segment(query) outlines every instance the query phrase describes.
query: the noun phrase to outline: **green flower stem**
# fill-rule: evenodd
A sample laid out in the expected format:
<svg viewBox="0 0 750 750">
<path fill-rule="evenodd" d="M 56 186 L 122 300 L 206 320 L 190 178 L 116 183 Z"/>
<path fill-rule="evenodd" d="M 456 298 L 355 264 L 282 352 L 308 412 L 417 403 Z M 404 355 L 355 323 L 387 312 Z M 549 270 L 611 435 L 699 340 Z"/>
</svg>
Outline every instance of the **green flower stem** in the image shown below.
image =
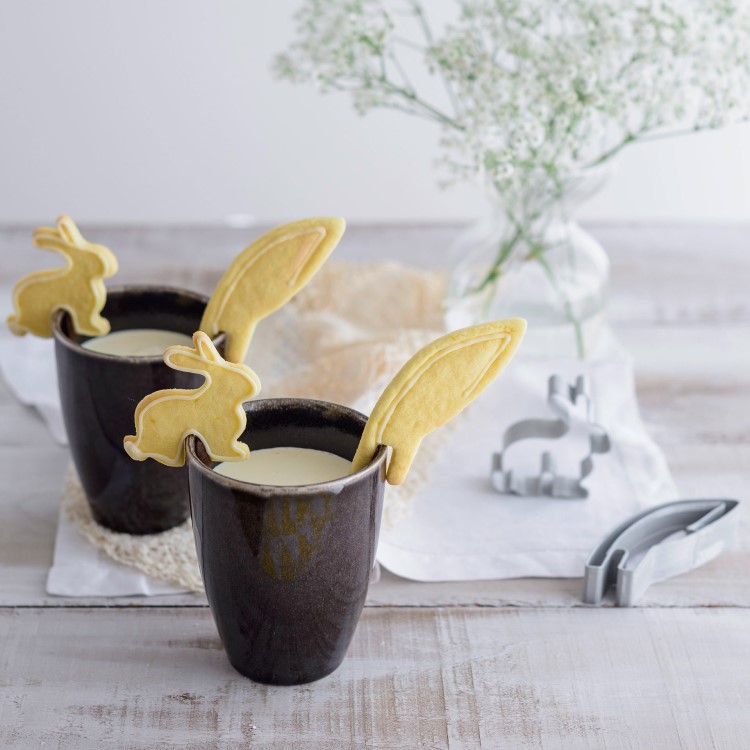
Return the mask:
<svg viewBox="0 0 750 750">
<path fill-rule="evenodd" d="M 525 240 L 530 247 L 543 247 L 534 242 L 524 227 L 524 223 L 508 211 L 505 215 L 514 228 L 514 232 L 512 236 L 502 242 L 495 260 L 484 277 L 476 286 L 469 290 L 469 294 L 477 294 L 482 292 L 491 284 L 497 281 L 502 272 L 502 266 L 508 259 L 520 240 Z M 527 217 L 526 224 L 532 224 L 541 214 L 543 210 L 539 210 Z"/>
<path fill-rule="evenodd" d="M 466 130 L 456 120 L 442 112 L 419 97 L 413 92 L 394 83 L 383 76 L 379 80 L 385 89 L 399 96 L 415 107 L 430 118 L 459 131 Z"/>
<path fill-rule="evenodd" d="M 617 144 L 602 154 L 588 165 L 587 168 L 598 166 L 612 158 L 616 155 L 628 145 L 635 142 L 644 143 L 665 139 L 684 136 L 715 129 L 714 125 L 696 125 L 692 127 L 678 130 L 666 130 L 657 132 L 653 130 L 651 123 L 645 123 L 639 130 L 634 133 L 629 133 Z M 735 122 L 740 123 L 747 122 L 749 118 L 740 118 Z"/>
<path fill-rule="evenodd" d="M 533 257 L 538 261 L 545 272 L 550 282 L 557 292 L 560 297 L 563 301 L 566 317 L 573 327 L 576 339 L 577 357 L 582 360 L 585 356 L 585 346 L 583 337 L 582 324 L 580 320 L 575 314 L 569 300 L 564 295 L 557 282 L 554 272 L 547 261 L 543 256 L 543 253 L 539 253 Z"/>
<path fill-rule="evenodd" d="M 485 276 L 476 286 L 469 290 L 469 294 L 478 294 L 485 290 L 488 286 L 496 281 L 501 276 L 501 268 L 522 236 L 521 230 L 517 228 L 512 237 L 503 242 L 500 247 L 497 255 L 492 265 Z"/>
<path fill-rule="evenodd" d="M 422 4 L 419 0 L 410 0 L 410 4 L 419 23 L 428 46 L 432 47 L 434 43 L 434 36 Z M 439 65 L 439 75 L 442 81 L 452 106 L 454 114 L 459 113 L 461 109 L 458 100 L 451 84 L 443 69 Z"/>
<path fill-rule="evenodd" d="M 581 320 L 575 315 L 571 303 L 565 296 L 557 281 L 554 271 L 544 256 L 548 249 L 544 244 L 533 238 L 523 223 L 508 213 L 508 218 L 514 227 L 514 232 L 510 237 L 501 243 L 497 254 L 491 266 L 481 281 L 469 290 L 467 294 L 479 294 L 484 291 L 492 284 L 496 284 L 502 273 L 503 266 L 520 242 L 525 242 L 530 252 L 524 257 L 524 262 L 535 261 L 539 263 L 550 283 L 561 300 L 566 318 L 573 327 L 576 340 L 576 348 L 577 356 L 582 360 L 585 356 L 585 345 Z M 492 298 L 491 294 L 484 302 L 483 316 L 487 318 Z M 526 225 L 532 224 L 544 212 L 540 209 L 527 220 Z"/>
<path fill-rule="evenodd" d="M 565 314 L 568 321 L 573 326 L 576 339 L 576 344 L 577 356 L 582 360 L 585 356 L 585 346 L 583 336 L 582 324 L 579 318 L 574 313 L 571 303 L 565 296 L 557 281 L 555 274 L 544 255 L 548 248 L 540 243 L 535 241 L 527 235 L 523 236 L 531 251 L 525 260 L 534 260 L 538 262 L 545 273 L 550 283 L 563 303 Z"/>
<path fill-rule="evenodd" d="M 586 168 L 592 168 L 600 165 L 614 157 L 616 155 L 628 145 L 639 138 L 639 134 L 629 133 L 619 143 L 606 151 L 590 163 Z"/>
</svg>

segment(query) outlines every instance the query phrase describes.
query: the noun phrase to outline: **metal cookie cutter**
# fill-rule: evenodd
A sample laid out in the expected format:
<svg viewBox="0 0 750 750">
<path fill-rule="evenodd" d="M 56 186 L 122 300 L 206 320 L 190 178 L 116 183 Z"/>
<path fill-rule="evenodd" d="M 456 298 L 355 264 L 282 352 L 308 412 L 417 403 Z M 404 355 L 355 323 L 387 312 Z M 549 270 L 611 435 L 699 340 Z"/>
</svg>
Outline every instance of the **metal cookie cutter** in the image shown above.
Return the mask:
<svg viewBox="0 0 750 750">
<path fill-rule="evenodd" d="M 504 433 L 502 452 L 493 454 L 491 479 L 493 488 L 501 493 L 528 496 L 547 496 L 570 499 L 582 499 L 588 497 L 588 492 L 581 483 L 593 470 L 593 455 L 609 452 L 611 446 L 609 437 L 604 429 L 593 421 L 589 382 L 585 376 L 579 376 L 573 386 L 566 384 L 559 375 L 552 375 L 548 383 L 548 404 L 560 417 L 552 420 L 532 419 L 515 422 Z M 574 477 L 558 475 L 552 455 L 548 450 L 541 454 L 541 468 L 539 475 L 516 476 L 512 469 L 504 468 L 504 455 L 510 445 L 519 441 L 532 438 L 557 439 L 564 437 L 569 431 L 574 420 L 581 418 L 582 411 L 589 431 L 589 452 L 580 463 L 580 473 Z"/>
<path fill-rule="evenodd" d="M 618 606 L 632 606 L 651 584 L 685 573 L 717 557 L 732 541 L 736 531 L 739 501 L 731 499 L 673 501 L 644 511 L 632 517 L 611 531 L 592 552 L 585 566 L 583 601 L 590 604 L 599 604 L 611 585 L 616 585 L 616 602 Z"/>
</svg>

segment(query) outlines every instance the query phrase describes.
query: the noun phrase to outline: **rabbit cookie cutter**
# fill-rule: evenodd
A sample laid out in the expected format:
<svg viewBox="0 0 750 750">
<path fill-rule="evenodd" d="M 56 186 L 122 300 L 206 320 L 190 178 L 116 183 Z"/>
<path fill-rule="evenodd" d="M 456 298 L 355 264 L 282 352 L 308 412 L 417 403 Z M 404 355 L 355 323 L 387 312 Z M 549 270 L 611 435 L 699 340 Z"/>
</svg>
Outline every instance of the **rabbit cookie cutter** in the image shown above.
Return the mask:
<svg viewBox="0 0 750 750">
<path fill-rule="evenodd" d="M 491 484 L 498 493 L 525 496 L 546 496 L 564 499 L 584 499 L 588 497 L 588 492 L 581 482 L 594 470 L 593 455 L 607 453 L 611 447 L 610 439 L 604 428 L 594 422 L 589 382 L 587 376 L 579 375 L 574 385 L 567 385 L 559 375 L 553 375 L 549 378 L 547 400 L 550 408 L 559 415 L 559 419 L 528 419 L 514 423 L 505 431 L 502 451 L 494 453 L 492 459 Z M 520 475 L 505 466 L 505 453 L 512 444 L 529 439 L 557 440 L 563 438 L 570 432 L 572 422 L 585 419 L 589 440 L 589 451 L 580 463 L 580 473 L 576 476 L 558 475 L 552 453 L 544 450 L 540 459 L 540 473 L 535 475 Z"/>
<path fill-rule="evenodd" d="M 616 586 L 615 600 L 618 606 L 625 607 L 632 606 L 651 584 L 685 573 L 714 559 L 732 542 L 736 533 L 740 501 L 731 499 L 671 501 L 643 511 L 628 519 L 610 532 L 593 550 L 585 566 L 583 602 L 590 604 L 600 604 L 610 586 Z"/>
</svg>

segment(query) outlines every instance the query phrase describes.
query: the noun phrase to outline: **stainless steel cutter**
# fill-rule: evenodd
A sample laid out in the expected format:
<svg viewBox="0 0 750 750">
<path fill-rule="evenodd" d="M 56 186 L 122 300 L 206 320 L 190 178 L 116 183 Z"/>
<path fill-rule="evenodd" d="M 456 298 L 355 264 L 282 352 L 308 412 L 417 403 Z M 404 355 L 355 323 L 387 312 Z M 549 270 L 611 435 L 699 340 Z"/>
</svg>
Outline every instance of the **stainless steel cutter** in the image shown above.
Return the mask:
<svg viewBox="0 0 750 750">
<path fill-rule="evenodd" d="M 584 376 L 579 376 L 573 386 L 566 384 L 560 376 L 552 375 L 548 383 L 548 403 L 551 409 L 560 416 L 557 420 L 529 419 L 514 423 L 506 431 L 503 438 L 503 451 L 493 454 L 491 476 L 492 487 L 500 493 L 527 496 L 547 496 L 566 499 L 585 499 L 589 493 L 581 483 L 594 470 L 593 455 L 609 452 L 611 446 L 609 437 L 604 428 L 594 422 L 589 380 Z M 505 453 L 511 445 L 523 440 L 536 439 L 559 440 L 569 433 L 573 421 L 582 417 L 586 420 L 590 450 L 580 463 L 580 473 L 575 476 L 558 475 L 552 454 L 548 450 L 542 453 L 540 459 L 540 473 L 535 475 L 519 475 L 504 465 Z"/>
<path fill-rule="evenodd" d="M 583 601 L 590 604 L 599 604 L 610 587 L 615 586 L 615 599 L 618 606 L 632 606 L 651 584 L 685 573 L 717 557 L 734 540 L 739 512 L 739 501 L 731 499 L 685 500 L 666 503 L 644 511 L 630 518 L 611 531 L 592 552 L 585 566 Z"/>
</svg>

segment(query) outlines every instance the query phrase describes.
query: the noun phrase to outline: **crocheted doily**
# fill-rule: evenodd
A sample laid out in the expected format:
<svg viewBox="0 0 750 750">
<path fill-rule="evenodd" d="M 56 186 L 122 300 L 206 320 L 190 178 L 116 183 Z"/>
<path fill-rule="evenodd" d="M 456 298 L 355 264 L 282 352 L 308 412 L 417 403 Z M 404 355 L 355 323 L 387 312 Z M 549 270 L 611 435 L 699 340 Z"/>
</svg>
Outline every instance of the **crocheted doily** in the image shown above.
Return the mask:
<svg viewBox="0 0 750 750">
<path fill-rule="evenodd" d="M 264 397 L 295 396 L 327 400 L 348 405 L 368 415 L 385 386 L 400 368 L 418 349 L 443 333 L 442 304 L 446 276 L 441 273 L 420 271 L 392 263 L 366 265 L 328 262 L 310 286 L 302 291 L 294 300 L 259 325 L 246 360 L 260 376 Z M 118 562 L 135 567 L 151 577 L 195 591 L 202 590 L 190 521 L 161 534 L 137 536 L 114 532 L 95 523 L 74 472 L 70 473 L 63 498 L 66 511 L 79 530 L 93 545 Z M 410 514 L 414 499 L 429 480 L 430 468 L 451 431 L 445 427 L 425 438 L 404 485 L 386 488 L 383 523 L 388 528 Z"/>
<path fill-rule="evenodd" d="M 179 526 L 164 532 L 146 535 L 134 535 L 116 532 L 102 526 L 93 519 L 90 508 L 72 465 L 68 473 L 62 500 L 65 512 L 83 536 L 98 549 L 117 562 L 136 568 L 150 577 L 193 591 L 203 591 L 203 584 L 199 568 L 190 518 Z"/>
</svg>

